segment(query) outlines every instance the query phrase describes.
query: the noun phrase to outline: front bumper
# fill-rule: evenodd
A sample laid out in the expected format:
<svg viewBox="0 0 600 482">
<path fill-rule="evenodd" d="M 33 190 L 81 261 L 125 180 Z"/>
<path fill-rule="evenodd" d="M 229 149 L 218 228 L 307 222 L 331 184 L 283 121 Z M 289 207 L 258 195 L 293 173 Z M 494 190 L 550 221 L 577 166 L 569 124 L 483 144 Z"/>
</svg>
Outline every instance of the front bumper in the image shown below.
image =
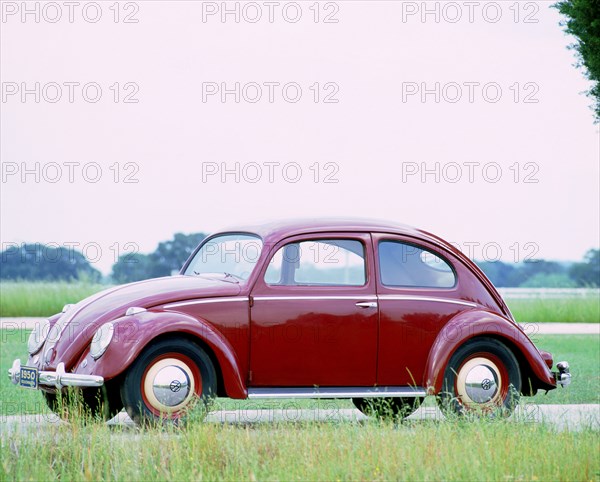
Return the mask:
<svg viewBox="0 0 600 482">
<path fill-rule="evenodd" d="M 64 363 L 59 363 L 55 371 L 38 371 L 38 385 L 60 389 L 65 386 L 84 387 L 101 387 L 104 383 L 104 377 L 95 375 L 83 375 L 65 372 L 65 367 Z M 15 359 L 12 366 L 7 372 L 13 384 L 19 385 L 20 381 L 21 364 L 20 359 Z"/>
<path fill-rule="evenodd" d="M 557 385 L 560 385 L 564 387 L 568 386 L 571 382 L 571 375 L 570 370 L 569 363 L 565 361 L 557 363 L 558 372 L 553 372 Z"/>
</svg>

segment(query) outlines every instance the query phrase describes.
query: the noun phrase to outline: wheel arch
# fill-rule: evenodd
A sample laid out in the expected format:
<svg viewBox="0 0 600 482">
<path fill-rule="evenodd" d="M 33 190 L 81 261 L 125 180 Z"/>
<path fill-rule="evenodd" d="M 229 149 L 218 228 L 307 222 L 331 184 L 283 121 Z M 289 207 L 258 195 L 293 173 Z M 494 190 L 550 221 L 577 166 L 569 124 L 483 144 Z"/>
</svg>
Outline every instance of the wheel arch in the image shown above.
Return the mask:
<svg viewBox="0 0 600 482">
<path fill-rule="evenodd" d="M 522 329 L 512 322 L 494 313 L 482 310 L 471 310 L 458 315 L 446 324 L 435 339 L 429 354 L 423 378 L 424 385 L 430 394 L 436 394 L 441 391 L 444 373 L 452 356 L 460 346 L 472 340 L 480 338 L 491 338 L 501 342 L 511 351 L 517 360 L 523 383 L 522 388 L 523 395 L 535 394 L 537 388 L 552 389 L 556 387 L 553 375 L 538 350 Z"/>
<path fill-rule="evenodd" d="M 200 337 L 194 334 L 186 332 L 175 332 L 171 331 L 160 334 L 148 341 L 148 342 L 140 352 L 138 356 L 142 354 L 144 350 L 148 349 L 152 344 L 171 339 L 175 340 L 180 339 L 185 339 L 198 345 L 207 355 L 210 359 L 213 365 L 217 379 L 217 396 L 228 396 L 225 390 L 225 386 L 223 374 L 219 361 L 212 347 Z"/>
<path fill-rule="evenodd" d="M 217 376 L 217 395 L 235 398 L 247 398 L 247 390 L 237 357 L 230 343 L 207 321 L 194 318 L 188 315 L 171 312 L 153 312 L 149 311 L 115 320 L 115 337 L 102 357 L 95 362 L 90 363 L 85 371 L 102 376 L 107 380 L 122 376 L 138 356 L 153 343 L 166 339 L 185 338 L 199 345 L 211 359 Z"/>
</svg>

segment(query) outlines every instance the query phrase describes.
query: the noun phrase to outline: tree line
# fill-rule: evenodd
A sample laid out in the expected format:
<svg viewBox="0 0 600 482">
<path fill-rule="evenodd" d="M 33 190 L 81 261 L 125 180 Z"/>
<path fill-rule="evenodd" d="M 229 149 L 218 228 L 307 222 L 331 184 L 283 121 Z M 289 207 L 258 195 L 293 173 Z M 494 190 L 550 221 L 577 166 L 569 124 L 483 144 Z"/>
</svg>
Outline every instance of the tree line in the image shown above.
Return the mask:
<svg viewBox="0 0 600 482">
<path fill-rule="evenodd" d="M 37 243 L 14 245 L 0 252 L 0 280 L 46 281 L 71 281 L 106 282 L 119 284 L 170 275 L 178 271 L 201 241 L 207 236 L 203 233 L 184 234 L 178 233 L 170 240 L 160 242 L 155 250 L 150 254 L 130 253 L 121 255 L 113 266 L 109 277 L 103 279 L 102 274 L 94 268 L 82 253 L 74 249 Z M 475 261 L 496 287 L 555 287 L 559 288 L 582 287 L 600 287 L 600 249 L 590 249 L 582 261 L 569 263 L 544 260 L 531 260 L 520 263 L 508 263 L 500 261 Z"/>
</svg>

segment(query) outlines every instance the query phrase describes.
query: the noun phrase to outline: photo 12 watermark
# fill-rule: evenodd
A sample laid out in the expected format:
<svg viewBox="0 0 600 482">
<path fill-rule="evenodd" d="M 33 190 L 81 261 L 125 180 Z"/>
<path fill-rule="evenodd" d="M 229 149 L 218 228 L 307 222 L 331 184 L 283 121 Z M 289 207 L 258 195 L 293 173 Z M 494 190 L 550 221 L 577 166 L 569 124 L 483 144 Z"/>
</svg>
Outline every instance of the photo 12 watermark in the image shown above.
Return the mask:
<svg viewBox="0 0 600 482">
<path fill-rule="evenodd" d="M 45 24 L 69 24 L 82 23 L 95 24 L 104 22 L 118 24 L 137 24 L 140 20 L 139 12 L 141 3 L 128 1 L 124 2 L 118 1 L 103 1 L 96 2 L 64 1 L 4 1 L 0 2 L 1 23 L 5 24 L 16 23 Z"/>
<path fill-rule="evenodd" d="M 87 162 L 70 161 L 66 162 L 14 162 L 9 161 L 0 163 L 2 184 L 22 184 L 31 183 L 66 184 L 85 183 L 94 184 L 105 182 L 116 184 L 139 184 L 140 164 L 135 162 L 115 162 L 107 166 L 95 161 Z"/>
<path fill-rule="evenodd" d="M 211 1 L 202 1 L 201 6 L 201 15 L 202 23 L 270 24 L 279 23 L 295 24 L 302 23 L 327 24 L 339 24 L 340 3 L 328 1 L 311 1 L 290 2 L 268 1 L 257 2 L 253 1 L 223 1 L 219 2 Z"/>
<path fill-rule="evenodd" d="M 201 83 L 201 94 L 203 103 L 246 103 L 250 104 L 265 103 L 273 104 L 278 103 L 296 104 L 302 101 L 327 104 L 336 104 L 340 102 L 340 87 L 338 83 L 329 81 L 304 83 L 293 81 L 282 82 L 278 81 L 222 82 L 211 81 Z"/>
<path fill-rule="evenodd" d="M 426 82 L 422 81 L 406 81 L 401 83 L 402 103 L 423 103 L 472 104 L 476 103 L 495 104 L 503 102 L 511 102 L 517 104 L 536 104 L 540 102 L 539 96 L 540 90 L 539 84 L 531 81 L 506 83 L 492 81 L 487 82 L 473 81 Z"/>
<path fill-rule="evenodd" d="M 401 1 L 401 23 L 431 23 L 468 24 L 479 23 L 496 24 L 500 22 L 509 22 L 517 24 L 539 24 L 540 3 L 530 1 L 502 1 L 498 2 L 462 1 L 423 1 L 419 2 L 411 1 Z"/>
<path fill-rule="evenodd" d="M 417 162 L 401 162 L 401 179 L 404 184 L 414 183 L 459 184 L 473 184 L 482 182 L 493 184 L 504 182 L 515 184 L 539 184 L 540 165 L 535 162 L 516 162 L 504 167 L 499 163 L 494 161 L 488 162 L 467 161 L 461 162 Z"/>
<path fill-rule="evenodd" d="M 114 264 L 119 261 L 129 263 L 137 263 L 136 255 L 141 251 L 137 242 L 131 241 L 117 241 L 110 243 L 102 243 L 95 241 L 67 241 L 57 242 L 51 241 L 44 243 L 6 242 L 0 243 L 0 258 L 4 270 L 9 270 L 11 264 L 26 264 L 32 266 L 36 265 L 61 263 L 76 268 L 78 264 L 85 263 L 96 264 L 101 262 L 108 255 Z"/>
<path fill-rule="evenodd" d="M 540 251 L 540 247 L 538 243 L 533 241 L 524 241 L 520 240 L 508 243 L 500 243 L 496 241 L 460 241 L 462 242 L 449 241 L 449 243 L 460 251 L 473 261 L 494 262 L 504 260 L 516 263 L 525 262 L 535 262 Z"/>
<path fill-rule="evenodd" d="M 79 103 L 94 104 L 107 102 L 127 104 L 136 104 L 140 102 L 139 96 L 140 88 L 138 83 L 129 81 L 101 83 L 93 81 L 70 81 L 26 82 L 6 81 L 1 83 L 1 100 L 3 104 L 14 103 L 29 103 L 70 104 Z"/>
<path fill-rule="evenodd" d="M 335 162 L 314 162 L 309 164 L 292 161 L 288 162 L 269 161 L 257 162 L 201 162 L 201 175 L 202 183 L 224 183 L 270 184 L 281 183 L 296 184 L 302 182 L 307 182 L 315 184 L 336 184 L 340 182 L 340 165 Z"/>
</svg>

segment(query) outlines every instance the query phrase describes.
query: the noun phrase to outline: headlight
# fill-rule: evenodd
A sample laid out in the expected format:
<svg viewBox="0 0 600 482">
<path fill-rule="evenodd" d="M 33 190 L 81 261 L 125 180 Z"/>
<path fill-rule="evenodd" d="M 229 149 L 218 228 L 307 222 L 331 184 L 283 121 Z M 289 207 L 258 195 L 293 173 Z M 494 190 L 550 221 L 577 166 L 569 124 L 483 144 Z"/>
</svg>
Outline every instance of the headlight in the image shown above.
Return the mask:
<svg viewBox="0 0 600 482">
<path fill-rule="evenodd" d="M 28 352 L 32 355 L 39 351 L 48 337 L 50 321 L 47 319 L 42 322 L 37 323 L 31 333 L 28 340 Z"/>
<path fill-rule="evenodd" d="M 97 359 L 102 356 L 108 347 L 113 337 L 114 331 L 114 326 L 112 322 L 108 322 L 110 323 L 106 323 L 99 328 L 94 335 L 91 344 L 90 353 L 93 358 Z"/>
</svg>

